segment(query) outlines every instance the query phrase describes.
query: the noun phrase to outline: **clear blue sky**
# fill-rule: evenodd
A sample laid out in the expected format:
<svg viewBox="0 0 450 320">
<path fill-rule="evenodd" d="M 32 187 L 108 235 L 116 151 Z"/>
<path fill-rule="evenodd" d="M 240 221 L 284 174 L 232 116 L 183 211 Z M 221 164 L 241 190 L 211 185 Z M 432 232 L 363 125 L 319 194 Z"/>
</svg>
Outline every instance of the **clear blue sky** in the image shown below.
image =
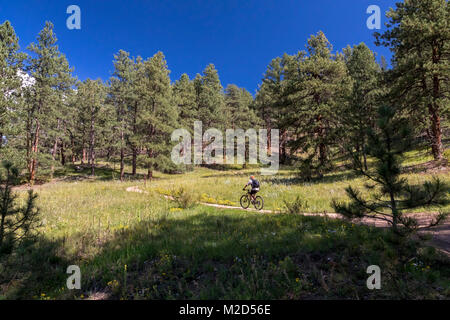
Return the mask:
<svg viewBox="0 0 450 320">
<path fill-rule="evenodd" d="M 247 88 L 253 95 L 270 60 L 285 53 L 292 54 L 304 49 L 307 38 L 320 30 L 324 31 L 336 50 L 340 50 L 348 44 L 352 45 L 364 42 L 379 54 L 391 58 L 388 49 L 374 46 L 373 30 L 366 28 L 366 21 L 369 15 L 365 13 L 368 6 L 374 4 L 380 6 L 382 14 L 382 32 L 386 21 L 384 13 L 398 1 L 391 0 L 190 0 L 70 0 L 2 0 L 0 7 L 0 21 L 10 20 L 20 39 L 22 50 L 35 39 L 47 19 L 54 23 L 60 49 L 68 58 L 70 65 L 75 67 L 74 74 L 81 80 L 88 78 L 109 78 L 113 69 L 113 55 L 120 49 L 128 51 L 134 56 L 150 57 L 159 50 L 165 54 L 173 82 L 186 72 L 191 78 L 202 71 L 208 63 L 213 63 L 218 70 L 223 86 L 232 83 Z M 81 8 L 81 30 L 68 30 L 66 26 L 67 6 L 75 4 Z"/>
</svg>

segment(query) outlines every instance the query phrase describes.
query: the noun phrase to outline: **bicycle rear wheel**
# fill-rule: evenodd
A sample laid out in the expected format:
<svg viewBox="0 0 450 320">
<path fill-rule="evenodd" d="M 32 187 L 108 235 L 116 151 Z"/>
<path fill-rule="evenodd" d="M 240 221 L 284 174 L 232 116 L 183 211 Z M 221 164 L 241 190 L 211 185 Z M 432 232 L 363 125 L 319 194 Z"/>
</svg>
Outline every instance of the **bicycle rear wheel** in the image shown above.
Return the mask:
<svg viewBox="0 0 450 320">
<path fill-rule="evenodd" d="M 250 200 L 248 196 L 246 194 L 242 196 L 241 195 L 240 201 L 241 207 L 245 209 L 247 209 L 248 208 L 250 204 Z"/>
<path fill-rule="evenodd" d="M 260 196 L 258 196 L 255 198 L 254 205 L 257 210 L 262 210 L 264 205 L 264 201 L 262 197 Z"/>
</svg>

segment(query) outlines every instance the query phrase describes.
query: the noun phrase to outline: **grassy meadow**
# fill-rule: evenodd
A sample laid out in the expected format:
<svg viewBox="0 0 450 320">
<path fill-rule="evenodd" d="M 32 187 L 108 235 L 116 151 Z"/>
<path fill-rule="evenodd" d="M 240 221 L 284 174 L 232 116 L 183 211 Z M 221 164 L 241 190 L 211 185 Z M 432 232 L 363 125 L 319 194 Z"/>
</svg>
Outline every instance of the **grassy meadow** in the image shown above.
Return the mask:
<svg viewBox="0 0 450 320">
<path fill-rule="evenodd" d="M 432 247 L 422 247 L 417 251 L 412 243 L 404 245 L 400 252 L 388 231 L 331 219 L 288 214 L 284 213 L 284 201 L 292 201 L 298 196 L 307 201 L 306 212 L 331 212 L 331 198 L 346 199 L 344 188 L 349 184 L 362 187 L 365 180 L 344 169 L 327 175 L 321 181 L 301 182 L 293 168 L 282 168 L 276 176 L 260 177 L 258 168 L 217 170 L 198 168 L 191 172 L 173 175 L 157 173 L 151 183 L 140 179 L 140 171 L 137 178 L 128 177 L 124 182 L 116 181 L 119 173 L 103 162 L 96 171 L 97 177 L 89 177 L 89 169 L 78 172 L 72 167 L 59 172 L 55 180 L 35 187 L 42 216 L 39 242 L 31 249 L 23 248 L 0 264 L 0 299 L 268 299 L 448 299 L 450 295 L 450 261 Z M 201 201 L 238 206 L 240 196 L 250 174 L 255 174 L 261 181 L 265 207 L 280 213 L 265 214 L 256 212 L 208 207 L 199 204 L 184 209 L 176 202 L 162 196 L 182 187 Z M 379 265 L 382 273 L 382 290 L 368 290 L 366 284 L 368 276 L 366 270 L 369 265 Z M 81 267 L 82 283 L 80 290 L 67 290 L 66 284 L 68 265 L 77 265 Z M 416 152 L 407 156 L 404 166 L 413 166 L 429 160 L 424 153 Z M 431 174 L 411 173 L 405 175 L 410 180 L 420 184 L 431 178 Z M 130 186 L 138 186 L 144 193 L 125 192 Z M 443 180 L 450 181 L 449 172 L 438 174 Z M 25 187 L 16 191 L 25 196 Z"/>
</svg>

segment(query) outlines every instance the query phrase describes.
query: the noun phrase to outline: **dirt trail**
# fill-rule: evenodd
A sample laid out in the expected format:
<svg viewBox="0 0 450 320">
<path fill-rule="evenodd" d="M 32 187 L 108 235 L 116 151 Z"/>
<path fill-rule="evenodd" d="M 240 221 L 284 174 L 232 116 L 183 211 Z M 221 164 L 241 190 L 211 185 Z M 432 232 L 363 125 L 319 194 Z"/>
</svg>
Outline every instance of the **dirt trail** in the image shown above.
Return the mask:
<svg viewBox="0 0 450 320">
<path fill-rule="evenodd" d="M 423 233 L 427 233 L 431 235 L 430 243 L 438 248 L 447 255 L 450 256 L 450 217 L 443 223 L 436 227 L 431 228 L 426 231 L 420 231 Z M 244 209 L 240 207 L 208 203 L 200 202 L 201 205 L 223 209 L 227 209 L 258 212 L 266 214 L 280 213 L 278 211 L 266 210 L 257 210 L 253 208 Z M 431 222 L 436 217 L 437 213 L 418 213 L 410 215 L 419 221 L 419 226 L 425 226 Z M 357 222 L 365 225 L 384 228 L 389 226 L 387 222 L 382 220 L 366 217 Z M 301 215 L 308 216 L 315 216 L 328 217 L 334 219 L 343 219 L 342 215 L 335 213 L 300 213 Z M 148 192 L 140 189 L 136 186 L 126 188 L 126 192 L 134 192 L 148 194 Z M 170 196 L 164 195 L 166 199 L 174 200 L 174 198 Z"/>
</svg>

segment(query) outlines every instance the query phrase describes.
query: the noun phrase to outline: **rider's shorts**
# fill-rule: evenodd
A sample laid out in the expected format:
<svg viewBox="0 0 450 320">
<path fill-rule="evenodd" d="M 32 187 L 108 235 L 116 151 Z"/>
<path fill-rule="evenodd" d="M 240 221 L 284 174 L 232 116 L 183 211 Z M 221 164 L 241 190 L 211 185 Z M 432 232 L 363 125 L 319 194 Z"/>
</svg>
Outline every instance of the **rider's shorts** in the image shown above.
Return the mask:
<svg viewBox="0 0 450 320">
<path fill-rule="evenodd" d="M 252 195 L 257 193 L 258 191 L 259 193 L 259 188 L 252 188 L 250 192 L 251 195 L 252 193 Z"/>
</svg>

